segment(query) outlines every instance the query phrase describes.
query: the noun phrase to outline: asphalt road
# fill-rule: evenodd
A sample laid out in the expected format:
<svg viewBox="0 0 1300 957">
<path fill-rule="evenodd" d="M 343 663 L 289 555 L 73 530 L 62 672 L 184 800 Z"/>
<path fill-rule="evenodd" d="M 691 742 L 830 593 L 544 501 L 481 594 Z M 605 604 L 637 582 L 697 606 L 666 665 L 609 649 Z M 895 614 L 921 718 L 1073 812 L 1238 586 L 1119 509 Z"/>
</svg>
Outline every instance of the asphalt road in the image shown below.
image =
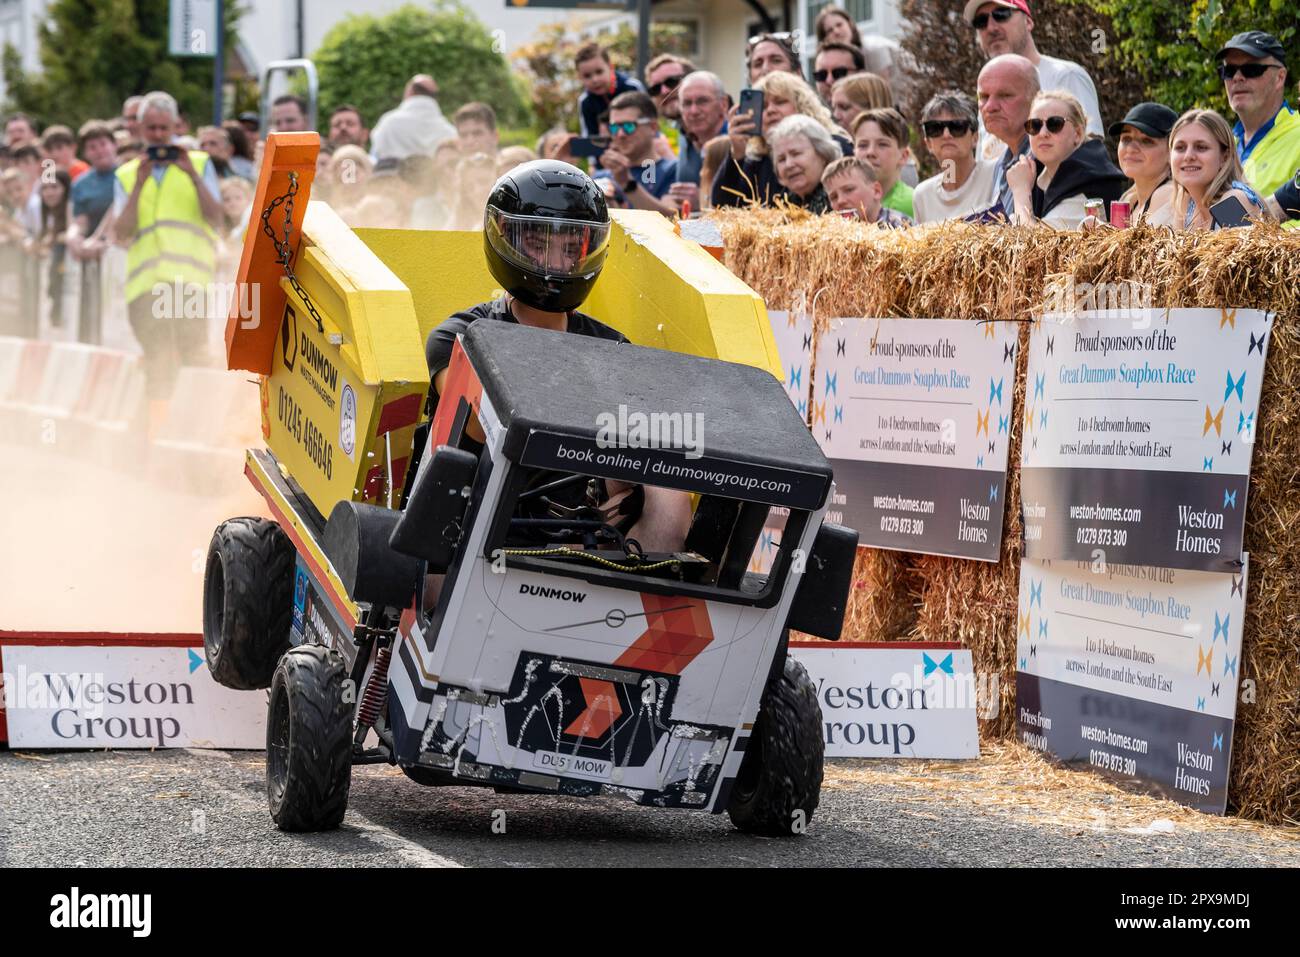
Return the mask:
<svg viewBox="0 0 1300 957">
<path fill-rule="evenodd" d="M 0 753 L 0 864 L 7 866 L 473 866 L 521 867 L 566 865 L 645 866 L 963 866 L 976 865 L 1157 866 L 1300 866 L 1300 839 L 1271 829 L 1233 828 L 1196 814 L 1206 825 L 1179 823 L 1172 833 L 1137 834 L 1120 827 L 1078 826 L 1078 814 L 1030 813 L 1036 797 L 997 803 L 951 800 L 916 785 L 915 765 L 874 765 L 868 775 L 852 762 L 828 762 L 822 803 L 805 836 L 787 839 L 756 838 L 738 833 L 726 816 L 643 808 L 613 799 L 584 800 L 499 794 L 476 788 L 422 788 L 389 767 L 355 768 L 348 814 L 342 829 L 329 833 L 293 836 L 276 831 L 266 811 L 263 753 L 215 751 Z M 892 771 L 912 783 L 891 785 Z"/>
</svg>

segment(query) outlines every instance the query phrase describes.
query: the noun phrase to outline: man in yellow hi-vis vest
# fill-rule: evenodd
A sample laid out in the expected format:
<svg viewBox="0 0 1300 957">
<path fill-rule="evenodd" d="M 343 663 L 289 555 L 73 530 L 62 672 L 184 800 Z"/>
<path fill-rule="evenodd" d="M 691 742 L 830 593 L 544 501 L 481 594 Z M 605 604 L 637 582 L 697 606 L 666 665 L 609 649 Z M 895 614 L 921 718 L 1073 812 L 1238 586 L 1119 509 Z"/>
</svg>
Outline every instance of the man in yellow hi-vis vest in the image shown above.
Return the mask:
<svg viewBox="0 0 1300 957">
<path fill-rule="evenodd" d="M 208 328 L 207 304 L 218 300 L 214 283 L 217 252 L 216 227 L 223 221 L 219 185 L 215 168 L 205 153 L 180 149 L 172 144 L 179 115 L 175 99 L 165 92 L 150 92 L 139 102 L 137 115 L 146 153 L 117 169 L 115 186 L 116 236 L 128 249 L 126 294 L 129 322 L 143 349 L 146 390 L 150 404 L 150 434 L 156 433 L 181 365 L 205 365 Z"/>
</svg>

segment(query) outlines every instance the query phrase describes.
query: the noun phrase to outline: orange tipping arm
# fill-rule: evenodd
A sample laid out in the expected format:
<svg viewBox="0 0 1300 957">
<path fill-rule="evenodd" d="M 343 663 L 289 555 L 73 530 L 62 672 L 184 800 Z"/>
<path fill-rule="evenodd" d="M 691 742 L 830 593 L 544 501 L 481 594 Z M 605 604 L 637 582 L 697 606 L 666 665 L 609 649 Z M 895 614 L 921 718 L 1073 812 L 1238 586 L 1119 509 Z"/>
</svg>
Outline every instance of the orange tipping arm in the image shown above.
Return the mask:
<svg viewBox="0 0 1300 957">
<path fill-rule="evenodd" d="M 228 368 L 268 375 L 272 372 L 273 349 L 286 303 L 286 295 L 279 282 L 284 274 L 273 244 L 262 228 L 261 216 L 269 204 L 289 189 L 289 172 L 297 172 L 298 190 L 295 196 L 290 241 L 296 262 L 301 246 L 302 226 L 314 178 L 320 141 L 318 132 L 273 132 L 268 134 L 250 218 L 247 229 L 225 334 Z M 284 218 L 283 204 L 272 214 L 270 222 L 278 237 L 283 238 Z M 254 303 L 253 320 L 240 316 L 241 304 Z"/>
</svg>

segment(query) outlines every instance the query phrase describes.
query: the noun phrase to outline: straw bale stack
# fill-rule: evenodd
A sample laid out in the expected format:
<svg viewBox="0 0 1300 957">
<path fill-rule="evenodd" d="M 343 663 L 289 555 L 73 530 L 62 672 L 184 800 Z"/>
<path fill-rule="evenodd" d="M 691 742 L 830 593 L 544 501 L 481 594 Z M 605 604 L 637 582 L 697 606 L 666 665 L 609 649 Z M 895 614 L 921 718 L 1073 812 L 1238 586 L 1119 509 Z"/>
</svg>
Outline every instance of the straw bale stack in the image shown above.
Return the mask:
<svg viewBox="0 0 1300 957">
<path fill-rule="evenodd" d="M 806 308 L 821 332 L 839 317 L 899 317 L 1025 321 L 1015 392 L 1017 426 L 1022 419 L 1028 320 L 1063 289 L 1077 290 L 1081 284 L 1138 283 L 1153 307 L 1262 308 L 1277 313 L 1267 361 L 1249 494 L 1245 540 L 1251 564 L 1230 797 L 1230 807 L 1246 818 L 1300 823 L 1300 234 L 1273 226 L 1195 234 L 1144 227 L 1084 234 L 1039 227 L 982 227 L 961 223 L 894 231 L 836 217 L 814 217 L 797 210 L 727 210 L 712 214 L 726 240 L 725 262 L 775 309 Z M 982 730 L 993 739 L 1014 734 L 1015 617 L 1020 557 L 1019 428 L 1012 438 L 1003 549 L 998 564 L 860 550 L 845 637 L 860 639 L 958 640 L 972 649 L 977 670 L 999 674 L 1002 709 Z"/>
</svg>

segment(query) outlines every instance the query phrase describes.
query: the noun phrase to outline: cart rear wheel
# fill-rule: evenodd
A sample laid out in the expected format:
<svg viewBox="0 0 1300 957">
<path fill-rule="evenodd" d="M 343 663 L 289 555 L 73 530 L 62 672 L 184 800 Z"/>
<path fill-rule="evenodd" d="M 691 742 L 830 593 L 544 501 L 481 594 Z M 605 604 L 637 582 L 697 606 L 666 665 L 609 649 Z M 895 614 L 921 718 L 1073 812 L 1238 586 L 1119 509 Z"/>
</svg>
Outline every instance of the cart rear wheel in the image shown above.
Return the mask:
<svg viewBox="0 0 1300 957">
<path fill-rule="evenodd" d="M 802 833 L 818 805 L 823 772 L 824 746 L 816 689 L 802 664 L 787 656 L 781 673 L 770 680 L 727 807 L 732 823 L 742 831 L 773 836 L 785 836 Z"/>
<path fill-rule="evenodd" d="M 223 522 L 214 533 L 208 551 L 204 581 L 203 626 L 206 658 L 214 679 L 224 686 L 240 690 L 268 688 L 280 656 L 289 648 L 296 555 L 294 546 L 277 523 L 262 518 L 242 517 Z"/>
<path fill-rule="evenodd" d="M 313 644 L 291 648 L 280 660 L 272 680 L 267 727 L 267 791 L 271 817 L 282 831 L 319 831 L 337 828 L 344 818 L 350 787 L 353 705 L 347 702 L 344 692 L 348 677 L 344 661 L 337 653 Z"/>
</svg>

